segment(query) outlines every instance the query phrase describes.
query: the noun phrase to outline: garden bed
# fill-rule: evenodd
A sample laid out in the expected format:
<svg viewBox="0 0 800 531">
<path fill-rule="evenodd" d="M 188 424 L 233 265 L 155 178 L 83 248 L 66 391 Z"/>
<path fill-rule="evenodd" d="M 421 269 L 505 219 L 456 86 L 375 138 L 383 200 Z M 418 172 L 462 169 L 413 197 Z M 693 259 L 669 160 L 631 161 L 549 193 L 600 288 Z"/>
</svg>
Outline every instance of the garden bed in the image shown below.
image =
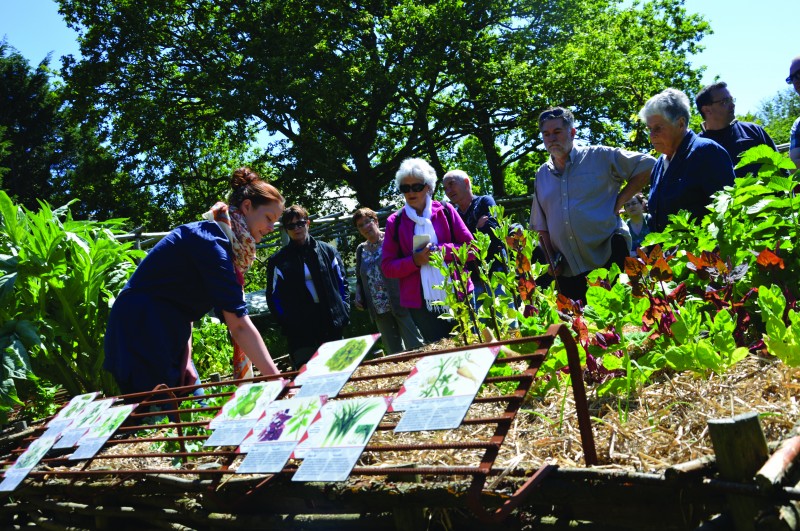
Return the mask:
<svg viewBox="0 0 800 531">
<path fill-rule="evenodd" d="M 477 499 L 469 495 L 476 478 L 470 474 L 402 473 L 408 465 L 445 466 L 457 471 L 482 455 L 479 448 L 436 448 L 437 444 L 492 439 L 492 430 L 481 424 L 467 424 L 456 430 L 397 437 L 387 430 L 377 432 L 349 480 L 343 483 L 293 483 L 288 475 L 232 475 L 239 461 L 232 452 L 211 453 L 178 463 L 149 441 L 133 442 L 129 437 L 116 439 L 102 451 L 103 458 L 76 466 L 49 459 L 7 499 L 0 514 L 7 527 L 33 525 L 50 529 L 153 528 L 186 529 L 375 529 L 380 527 L 403 529 L 523 529 L 548 523 L 596 529 L 641 529 L 644 521 L 648 529 L 691 529 L 725 510 L 732 492 L 779 505 L 800 497 L 796 489 L 764 490 L 752 483 L 722 481 L 717 474 L 707 421 L 757 411 L 767 439 L 775 446 L 791 435 L 800 415 L 800 369 L 791 369 L 772 358 L 751 355 L 722 375 L 663 372 L 638 391 L 633 402 L 596 398 L 593 384 L 587 389 L 598 464 L 586 468 L 574 396 L 568 387 L 535 399 L 529 393 L 514 418 Z M 482 391 L 488 402 L 473 404 L 468 417 L 497 417 L 503 408 L 488 399 L 503 395 L 499 380 Z M 412 443 L 422 436 L 432 447 L 412 457 L 401 449 L 370 452 L 371 446 Z M 381 364 L 363 364 L 343 393 L 364 393 L 363 383 Z M 387 474 L 359 474 L 373 467 L 385 467 Z M 428 350 L 449 349 L 453 344 L 444 342 Z M 510 501 L 520 506 L 511 513 Z M 126 458 L 132 453 L 147 457 Z"/>
</svg>

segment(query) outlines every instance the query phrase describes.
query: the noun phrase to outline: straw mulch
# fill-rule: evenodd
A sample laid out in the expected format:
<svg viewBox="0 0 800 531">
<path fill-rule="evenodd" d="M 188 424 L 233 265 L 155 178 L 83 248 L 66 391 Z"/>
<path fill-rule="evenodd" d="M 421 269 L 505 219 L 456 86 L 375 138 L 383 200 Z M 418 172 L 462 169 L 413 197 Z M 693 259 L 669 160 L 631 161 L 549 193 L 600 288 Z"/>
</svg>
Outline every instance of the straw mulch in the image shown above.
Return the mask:
<svg viewBox="0 0 800 531">
<path fill-rule="evenodd" d="M 706 423 L 709 419 L 722 418 L 749 412 L 758 412 L 767 441 L 778 441 L 786 437 L 796 424 L 800 425 L 800 368 L 789 368 L 774 357 L 751 355 L 724 374 L 661 373 L 651 383 L 637 390 L 630 400 L 614 397 L 597 398 L 597 385 L 587 384 L 586 388 L 600 467 L 639 472 L 661 472 L 670 466 L 714 454 Z M 496 467 L 534 469 L 546 463 L 564 466 L 583 466 L 583 454 L 571 386 L 562 384 L 560 391 L 552 391 L 544 398 L 529 396 L 521 409 L 496 461 Z M 490 437 L 493 426 L 477 426 L 448 431 L 399 436 L 389 433 L 376 433 L 371 442 L 408 442 L 414 441 L 443 442 L 449 440 L 475 440 Z M 432 451 L 425 452 L 426 463 L 449 465 L 465 464 L 477 454 L 469 452 Z M 488 416 L 500 413 L 501 407 L 489 405 L 473 405 L 468 416 Z M 400 465 L 408 456 L 403 454 L 397 462 L 391 454 L 381 453 L 382 465 Z M 499 390 L 484 385 L 483 394 L 502 394 Z M 443 348 L 455 346 L 446 340 L 432 348 Z"/>
</svg>

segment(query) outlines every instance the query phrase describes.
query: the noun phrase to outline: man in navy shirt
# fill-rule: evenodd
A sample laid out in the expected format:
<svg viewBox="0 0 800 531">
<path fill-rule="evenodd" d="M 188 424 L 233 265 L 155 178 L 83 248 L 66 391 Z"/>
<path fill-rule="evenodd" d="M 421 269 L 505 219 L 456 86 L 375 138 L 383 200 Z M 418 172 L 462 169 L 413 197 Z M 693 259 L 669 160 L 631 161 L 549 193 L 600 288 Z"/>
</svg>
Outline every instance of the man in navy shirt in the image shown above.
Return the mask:
<svg viewBox="0 0 800 531">
<path fill-rule="evenodd" d="M 696 106 L 704 120 L 702 125 L 703 129 L 699 136 L 713 140 L 722 146 L 730 155 L 733 165 L 736 166 L 742 153 L 757 145 L 769 145 L 773 150 L 777 150 L 774 142 L 762 127 L 754 123 L 738 121 L 735 117 L 735 100 L 728 91 L 726 82 L 719 82 L 703 88 L 698 94 L 695 99 Z M 750 173 L 756 174 L 760 164 L 754 163 L 734 170 L 736 177 L 742 177 Z"/>
<path fill-rule="evenodd" d="M 445 194 L 457 211 L 467 227 L 473 235 L 477 232 L 483 232 L 491 238 L 488 257 L 501 257 L 503 252 L 503 244 L 495 235 L 493 229 L 499 226 L 497 220 L 490 214 L 489 207 L 497 205 L 491 195 L 477 196 L 473 194 L 470 179 L 467 173 L 461 170 L 453 170 L 446 173 L 442 180 Z M 481 281 L 477 271 L 473 271 L 472 278 L 475 289 L 475 297 L 487 290 Z M 491 265 L 490 272 L 505 271 L 505 267 L 501 259 L 495 259 Z"/>
<path fill-rule="evenodd" d="M 667 225 L 669 216 L 685 209 L 698 222 L 709 211 L 708 206 L 714 193 L 734 184 L 735 177 L 730 155 L 717 143 L 698 136 L 688 129 L 690 118 L 690 105 L 688 97 L 678 89 L 668 88 L 649 99 L 639 113 L 640 118 L 646 123 L 654 149 L 662 154 L 652 169 L 651 184 L 648 206 L 651 216 L 649 225 L 652 232 L 662 232 Z"/>
</svg>

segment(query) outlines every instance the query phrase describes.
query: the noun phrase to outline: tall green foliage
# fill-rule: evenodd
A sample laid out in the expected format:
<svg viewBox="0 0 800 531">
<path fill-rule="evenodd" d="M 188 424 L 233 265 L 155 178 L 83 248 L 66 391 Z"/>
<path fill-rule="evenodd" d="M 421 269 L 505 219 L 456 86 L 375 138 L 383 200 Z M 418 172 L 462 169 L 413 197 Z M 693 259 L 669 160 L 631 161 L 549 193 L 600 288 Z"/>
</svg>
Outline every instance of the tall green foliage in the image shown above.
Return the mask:
<svg viewBox="0 0 800 531">
<path fill-rule="evenodd" d="M 798 182 L 798 175 L 789 159 L 766 146 L 757 146 L 742 154 L 739 166 L 755 163 L 761 163 L 759 174 L 736 179 L 736 185 L 714 194 L 709 213 L 699 224 L 690 220 L 685 212 L 670 217 L 670 223 L 665 232 L 648 235 L 643 245 L 661 244 L 665 248 L 675 248 L 699 255 L 704 251 L 713 251 L 733 267 L 743 266 L 747 269 L 744 278 L 736 284 L 734 297 L 742 297 L 751 287 L 776 284 L 796 301 L 800 296 L 797 279 L 800 274 L 800 254 L 797 249 L 800 238 L 800 201 L 795 192 Z M 765 250 L 781 262 L 771 263 Z M 683 278 L 682 268 L 676 271 Z M 763 267 L 755 267 L 760 262 Z"/>
<path fill-rule="evenodd" d="M 61 386 L 71 395 L 97 390 L 112 394 L 117 390 L 113 379 L 102 370 L 104 333 L 111 302 L 126 281 L 134 266 L 134 258 L 141 257 L 142 253 L 116 241 L 112 235 L 120 230 L 122 219 L 103 222 L 77 221 L 72 218 L 68 205 L 54 210 L 44 202 L 36 212 L 15 204 L 5 192 L 0 191 L 0 340 L 3 357 L 0 394 L 0 411 L 19 401 L 15 381 L 34 377 Z"/>
</svg>

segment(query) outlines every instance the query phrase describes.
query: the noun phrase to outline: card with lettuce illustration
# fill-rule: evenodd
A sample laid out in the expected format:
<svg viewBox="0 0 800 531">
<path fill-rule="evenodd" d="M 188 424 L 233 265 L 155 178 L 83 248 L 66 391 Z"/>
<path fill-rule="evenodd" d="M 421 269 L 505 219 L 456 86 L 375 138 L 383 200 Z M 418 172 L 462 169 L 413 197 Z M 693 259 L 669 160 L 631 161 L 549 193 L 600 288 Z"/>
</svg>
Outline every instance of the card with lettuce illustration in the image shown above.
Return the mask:
<svg viewBox="0 0 800 531">
<path fill-rule="evenodd" d="M 322 344 L 314 355 L 304 367 L 295 379 L 296 383 L 302 383 L 310 377 L 346 371 L 352 372 L 358 365 L 380 336 L 379 333 L 332 341 Z"/>
<path fill-rule="evenodd" d="M 379 334 L 372 334 L 328 342 L 321 345 L 307 364 L 301 368 L 300 372 L 294 382 L 302 387 L 297 396 L 305 397 L 325 395 L 329 397 L 335 397 L 381 335 Z"/>
</svg>

